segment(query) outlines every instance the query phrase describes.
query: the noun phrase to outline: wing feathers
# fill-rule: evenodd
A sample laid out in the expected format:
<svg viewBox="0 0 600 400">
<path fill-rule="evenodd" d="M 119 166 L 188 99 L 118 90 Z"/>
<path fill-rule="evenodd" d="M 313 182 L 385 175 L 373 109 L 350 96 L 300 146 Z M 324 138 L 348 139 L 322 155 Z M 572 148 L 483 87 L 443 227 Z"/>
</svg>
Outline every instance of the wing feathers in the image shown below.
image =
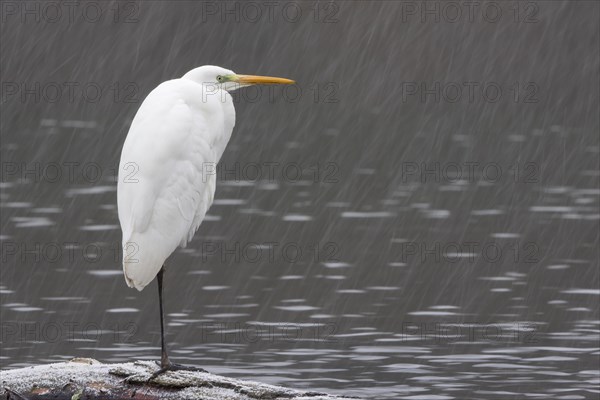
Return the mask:
<svg viewBox="0 0 600 400">
<path fill-rule="evenodd" d="M 162 84 L 148 96 L 135 117 L 123 148 L 119 173 L 118 192 L 119 217 L 123 233 L 123 247 L 136 252 L 131 258 L 124 250 L 123 265 L 127 284 L 140 290 L 148 284 L 158 272 L 166 259 L 179 246 L 185 246 L 200 225 L 214 199 L 216 175 L 205 175 L 208 165 L 214 165 L 218 162 L 217 153 L 211 144 L 215 135 L 222 134 L 224 128 L 222 122 L 220 126 L 193 109 L 194 105 L 182 100 L 186 97 L 177 88 L 169 87 L 161 89 Z M 137 170 L 130 182 L 123 182 L 122 174 L 125 163 L 135 163 Z"/>
</svg>

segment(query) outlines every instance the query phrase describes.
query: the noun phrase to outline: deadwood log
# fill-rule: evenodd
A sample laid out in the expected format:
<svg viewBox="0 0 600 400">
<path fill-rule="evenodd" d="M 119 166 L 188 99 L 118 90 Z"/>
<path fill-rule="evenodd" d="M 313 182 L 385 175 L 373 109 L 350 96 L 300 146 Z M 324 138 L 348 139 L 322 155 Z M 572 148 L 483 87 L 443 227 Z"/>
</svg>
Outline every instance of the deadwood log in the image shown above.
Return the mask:
<svg viewBox="0 0 600 400">
<path fill-rule="evenodd" d="M 234 379 L 208 373 L 184 371 L 167 372 L 148 383 L 149 376 L 159 368 L 154 362 L 144 361 L 115 364 L 104 364 L 92 359 L 77 358 L 67 362 L 0 371 L 4 398 L 18 400 L 56 399 L 75 400 L 104 399 L 108 400 L 125 399 L 138 399 L 151 400 L 155 399 L 252 400 L 260 399 L 325 400 L 340 400 L 349 398 L 313 392 L 306 392 L 250 381 Z"/>
</svg>

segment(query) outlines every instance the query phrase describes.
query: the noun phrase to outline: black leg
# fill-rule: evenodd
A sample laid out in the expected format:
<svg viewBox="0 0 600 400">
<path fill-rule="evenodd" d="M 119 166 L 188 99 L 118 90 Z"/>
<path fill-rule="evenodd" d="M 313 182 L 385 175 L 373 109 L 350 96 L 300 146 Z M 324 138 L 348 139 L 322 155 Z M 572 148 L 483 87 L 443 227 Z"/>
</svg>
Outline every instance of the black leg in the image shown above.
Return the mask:
<svg viewBox="0 0 600 400">
<path fill-rule="evenodd" d="M 161 368 L 167 368 L 171 364 L 168 356 L 165 342 L 164 323 L 163 298 L 163 281 L 164 265 L 159 272 L 157 276 L 158 290 L 159 297 L 160 317 L 161 341 Z"/>
<path fill-rule="evenodd" d="M 163 298 L 163 284 L 164 264 L 163 266 L 157 275 L 157 279 L 159 296 L 160 319 L 161 337 L 161 368 L 152 374 L 148 380 L 149 381 L 168 371 L 176 371 L 180 370 L 200 372 L 208 372 L 202 368 L 180 365 L 171 363 L 168 356 L 165 339 L 164 321 Z"/>
</svg>

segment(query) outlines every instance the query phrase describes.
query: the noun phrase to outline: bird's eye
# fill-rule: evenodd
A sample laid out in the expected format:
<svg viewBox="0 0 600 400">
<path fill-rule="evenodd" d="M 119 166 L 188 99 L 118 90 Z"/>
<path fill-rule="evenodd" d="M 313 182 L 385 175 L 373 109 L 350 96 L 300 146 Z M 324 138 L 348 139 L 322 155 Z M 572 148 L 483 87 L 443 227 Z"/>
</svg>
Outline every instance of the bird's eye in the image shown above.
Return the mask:
<svg viewBox="0 0 600 400">
<path fill-rule="evenodd" d="M 217 75 L 217 80 L 218 82 L 222 82 L 223 81 L 223 77 L 219 75 L 218 77 Z"/>
</svg>

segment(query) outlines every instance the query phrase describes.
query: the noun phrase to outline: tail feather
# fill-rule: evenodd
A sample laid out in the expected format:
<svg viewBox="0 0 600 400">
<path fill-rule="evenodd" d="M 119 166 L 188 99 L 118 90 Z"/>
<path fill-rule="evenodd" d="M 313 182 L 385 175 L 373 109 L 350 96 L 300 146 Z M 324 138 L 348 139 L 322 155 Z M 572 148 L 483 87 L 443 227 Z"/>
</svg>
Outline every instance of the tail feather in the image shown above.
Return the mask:
<svg viewBox="0 0 600 400">
<path fill-rule="evenodd" d="M 142 235 L 134 235 L 126 241 L 123 242 L 123 267 L 126 284 L 130 287 L 135 287 L 139 292 L 151 282 L 161 269 L 169 255 L 177 248 L 177 243 L 167 249 L 165 245 L 159 246 L 153 245 L 153 243 L 162 243 L 146 233 Z"/>
</svg>

